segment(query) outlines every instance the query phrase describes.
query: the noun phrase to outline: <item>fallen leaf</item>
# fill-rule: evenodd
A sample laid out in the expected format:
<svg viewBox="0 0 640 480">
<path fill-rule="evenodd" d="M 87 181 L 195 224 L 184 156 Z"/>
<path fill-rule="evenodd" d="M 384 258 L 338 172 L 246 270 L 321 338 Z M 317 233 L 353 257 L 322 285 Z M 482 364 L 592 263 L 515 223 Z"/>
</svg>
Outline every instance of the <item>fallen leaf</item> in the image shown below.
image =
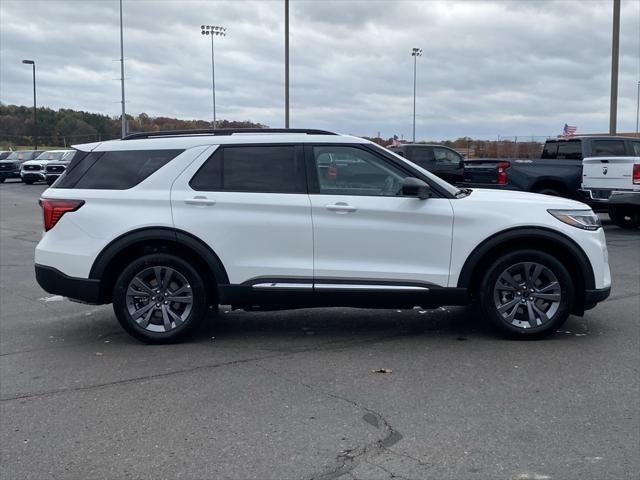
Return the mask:
<svg viewBox="0 0 640 480">
<path fill-rule="evenodd" d="M 105 355 L 101 352 L 95 352 L 95 356 L 102 356 Z"/>
<path fill-rule="evenodd" d="M 374 373 L 389 374 L 393 372 L 393 370 L 388 368 L 382 368 L 378 369 L 371 370 L 372 373 Z"/>
</svg>

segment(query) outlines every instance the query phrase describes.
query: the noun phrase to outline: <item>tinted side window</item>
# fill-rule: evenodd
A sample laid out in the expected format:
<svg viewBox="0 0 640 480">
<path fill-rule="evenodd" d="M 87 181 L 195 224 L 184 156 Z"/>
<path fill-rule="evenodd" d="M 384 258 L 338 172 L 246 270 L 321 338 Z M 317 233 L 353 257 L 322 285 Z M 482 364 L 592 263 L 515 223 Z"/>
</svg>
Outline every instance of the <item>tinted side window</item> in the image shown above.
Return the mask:
<svg viewBox="0 0 640 480">
<path fill-rule="evenodd" d="M 635 156 L 640 157 L 640 141 L 634 141 L 632 142 L 633 154 Z"/>
<path fill-rule="evenodd" d="M 581 141 L 566 141 L 564 142 L 558 142 L 558 146 L 557 159 L 574 159 L 581 160 L 582 158 Z"/>
<path fill-rule="evenodd" d="M 124 190 L 133 187 L 148 177 L 185 150 L 136 150 L 134 151 L 122 151 L 92 152 L 78 160 L 76 155 L 64 177 L 55 184 L 55 188 L 102 189 Z"/>
<path fill-rule="evenodd" d="M 552 141 L 547 141 L 545 144 L 541 157 L 541 158 L 546 159 L 553 159 L 557 158 L 558 142 Z"/>
<path fill-rule="evenodd" d="M 263 146 L 230 146 L 219 148 L 205 163 L 190 181 L 190 185 L 194 190 L 209 191 L 255 192 L 262 193 L 306 193 L 306 179 L 301 147 L 290 145 L 281 146 L 273 145 Z"/>
<path fill-rule="evenodd" d="M 592 143 L 592 156 L 625 156 L 625 152 L 624 141 L 620 140 L 594 140 Z"/>
<path fill-rule="evenodd" d="M 448 149 L 435 147 L 434 150 L 435 158 L 437 163 L 444 164 L 454 165 L 458 166 L 461 160 L 460 155 Z"/>
<path fill-rule="evenodd" d="M 339 195 L 394 196 L 400 195 L 402 182 L 407 175 L 388 162 L 362 149 L 345 146 L 316 146 L 312 149 L 318 178 L 320 194 Z"/>
<path fill-rule="evenodd" d="M 408 147 L 410 148 L 408 157 L 410 161 L 426 169 L 430 168 L 435 160 L 433 148 L 431 147 Z"/>
</svg>

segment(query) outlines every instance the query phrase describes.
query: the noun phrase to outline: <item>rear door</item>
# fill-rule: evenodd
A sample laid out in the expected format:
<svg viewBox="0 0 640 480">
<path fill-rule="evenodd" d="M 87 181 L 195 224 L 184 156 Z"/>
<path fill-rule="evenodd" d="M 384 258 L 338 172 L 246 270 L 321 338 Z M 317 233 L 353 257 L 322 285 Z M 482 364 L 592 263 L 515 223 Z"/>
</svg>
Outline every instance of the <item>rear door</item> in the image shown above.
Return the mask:
<svg viewBox="0 0 640 480">
<path fill-rule="evenodd" d="M 452 208 L 449 199 L 435 197 L 425 200 L 400 196 L 401 183 L 409 174 L 382 156 L 360 145 L 318 145 L 307 146 L 308 174 L 314 233 L 314 271 L 316 290 L 337 283 L 354 288 L 373 283 L 387 284 L 395 282 L 395 288 L 405 288 L 408 282 L 426 282 L 446 287 L 448 281 L 453 217 Z"/>
<path fill-rule="evenodd" d="M 310 201 L 307 195 L 303 147 L 291 144 L 261 144 L 257 145 L 234 145 L 220 146 L 193 162 L 173 183 L 171 199 L 175 227 L 194 235 L 205 242 L 217 254 L 225 268 L 232 284 L 255 283 L 262 279 L 297 278 L 311 288 L 313 272 L 313 244 Z"/>
</svg>

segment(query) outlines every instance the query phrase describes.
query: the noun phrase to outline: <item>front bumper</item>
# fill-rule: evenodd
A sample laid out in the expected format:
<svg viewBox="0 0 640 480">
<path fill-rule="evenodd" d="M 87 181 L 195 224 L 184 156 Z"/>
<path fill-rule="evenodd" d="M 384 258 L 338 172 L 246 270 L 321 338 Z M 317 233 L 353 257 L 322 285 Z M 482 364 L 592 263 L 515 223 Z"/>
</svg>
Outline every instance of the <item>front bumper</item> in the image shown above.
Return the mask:
<svg viewBox="0 0 640 480">
<path fill-rule="evenodd" d="M 20 176 L 22 180 L 33 181 L 44 181 L 45 178 L 43 173 L 39 172 L 31 171 L 22 171 L 20 172 Z"/>
<path fill-rule="evenodd" d="M 603 301 L 609 297 L 611 290 L 611 286 L 604 288 L 600 289 L 586 290 L 585 295 L 584 310 L 588 310 L 594 308 L 599 302 Z"/>
<path fill-rule="evenodd" d="M 102 304 L 100 292 L 100 280 L 71 277 L 66 275 L 55 268 L 36 264 L 35 267 L 35 273 L 38 284 L 47 292 L 53 294 L 61 295 L 81 302 L 93 304 Z"/>
<path fill-rule="evenodd" d="M 0 171 L 0 178 L 8 179 L 9 178 L 20 178 L 20 170 L 9 171 L 1 170 Z"/>
</svg>

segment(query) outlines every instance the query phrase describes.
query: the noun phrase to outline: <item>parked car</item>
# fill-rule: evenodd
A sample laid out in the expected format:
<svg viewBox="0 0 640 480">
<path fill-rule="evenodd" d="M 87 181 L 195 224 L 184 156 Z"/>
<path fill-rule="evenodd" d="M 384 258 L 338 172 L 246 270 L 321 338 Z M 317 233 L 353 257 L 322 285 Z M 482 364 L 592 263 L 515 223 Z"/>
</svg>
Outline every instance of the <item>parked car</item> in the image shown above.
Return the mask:
<svg viewBox="0 0 640 480">
<path fill-rule="evenodd" d="M 71 162 L 75 155 L 76 150 L 68 150 L 60 160 L 47 163 L 44 170 L 45 179 L 46 183 L 50 186 L 59 178 Z"/>
<path fill-rule="evenodd" d="M 20 174 L 23 182 L 27 184 L 32 184 L 39 181 L 45 181 L 45 168 L 49 163 L 62 160 L 67 155 L 73 152 L 73 150 L 63 149 L 65 150 L 54 150 L 43 152 L 33 160 L 26 161 L 22 164 Z"/>
<path fill-rule="evenodd" d="M 446 146 L 427 144 L 403 144 L 396 146 L 392 146 L 386 147 L 391 151 L 406 158 L 410 161 L 425 169 L 452 184 L 460 184 L 464 179 L 463 175 L 464 167 L 464 157 L 454 150 Z"/>
<path fill-rule="evenodd" d="M 506 189 L 532 192 L 585 200 L 579 191 L 582 179 L 582 159 L 589 157 L 612 157 L 637 155 L 635 151 L 640 150 L 640 139 L 627 137 L 604 136 L 574 137 L 567 139 L 547 139 L 540 159 L 474 159 L 465 161 L 464 178 L 464 186 L 473 187 Z"/>
<path fill-rule="evenodd" d="M 566 199 L 521 192 L 456 188 L 421 167 L 367 140 L 315 130 L 261 129 L 139 133 L 121 140 L 75 146 L 79 151 L 62 177 L 41 196 L 45 232 L 35 250 L 35 272 L 38 283 L 45 291 L 92 304 L 112 303 L 118 321 L 132 336 L 149 343 L 173 342 L 189 332 L 220 304 L 252 310 L 334 306 L 377 308 L 405 308 L 478 303 L 487 319 L 506 334 L 522 338 L 538 338 L 555 332 L 571 313 L 581 315 L 609 295 L 611 282 L 605 237 L 598 218 L 586 204 Z"/>
<path fill-rule="evenodd" d="M 640 142 L 637 142 L 639 147 L 636 157 L 610 157 L 588 158 L 584 159 L 582 192 L 589 201 L 605 206 L 613 223 L 623 228 L 637 228 L 640 224 Z"/>
<path fill-rule="evenodd" d="M 20 150 L 11 152 L 4 160 L 0 160 L 0 183 L 2 183 L 9 178 L 21 178 L 20 173 L 22 163 L 35 158 L 44 151 L 39 150 Z"/>
</svg>

